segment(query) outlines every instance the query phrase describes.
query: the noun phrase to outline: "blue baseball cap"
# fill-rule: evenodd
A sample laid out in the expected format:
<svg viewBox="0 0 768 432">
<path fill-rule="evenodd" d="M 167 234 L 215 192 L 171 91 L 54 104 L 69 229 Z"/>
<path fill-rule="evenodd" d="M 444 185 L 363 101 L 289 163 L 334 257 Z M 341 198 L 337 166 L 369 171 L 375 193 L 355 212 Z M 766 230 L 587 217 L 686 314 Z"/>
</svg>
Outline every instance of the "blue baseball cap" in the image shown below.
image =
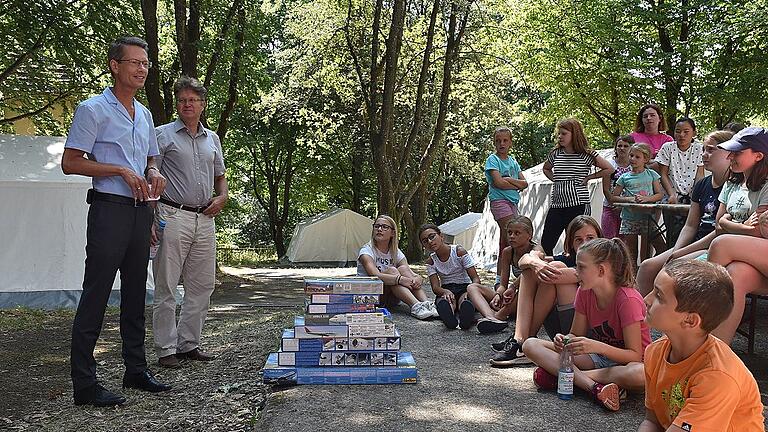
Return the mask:
<svg viewBox="0 0 768 432">
<path fill-rule="evenodd" d="M 737 152 L 748 148 L 752 150 L 768 154 L 768 130 L 762 127 L 748 127 L 741 130 L 729 140 L 718 145 L 718 148 L 732 152 Z"/>
</svg>

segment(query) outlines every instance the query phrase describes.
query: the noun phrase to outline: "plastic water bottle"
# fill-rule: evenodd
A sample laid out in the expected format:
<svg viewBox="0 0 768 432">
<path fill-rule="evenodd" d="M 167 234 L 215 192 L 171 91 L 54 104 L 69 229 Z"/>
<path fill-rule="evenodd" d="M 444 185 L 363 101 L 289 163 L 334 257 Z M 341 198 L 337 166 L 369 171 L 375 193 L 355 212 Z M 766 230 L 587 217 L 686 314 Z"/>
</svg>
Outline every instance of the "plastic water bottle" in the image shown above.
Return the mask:
<svg viewBox="0 0 768 432">
<path fill-rule="evenodd" d="M 558 384 L 557 389 L 558 397 L 563 400 L 571 400 L 573 397 L 573 393 L 574 375 L 572 354 L 566 347 L 569 341 L 568 338 L 564 338 L 563 343 L 563 349 L 560 358 L 560 365 L 558 375 Z"/>
<path fill-rule="evenodd" d="M 155 232 L 157 239 L 156 244 L 150 245 L 149 258 L 151 260 L 155 258 L 159 249 L 163 234 L 166 225 L 166 221 L 160 220 L 156 228 Z"/>
</svg>

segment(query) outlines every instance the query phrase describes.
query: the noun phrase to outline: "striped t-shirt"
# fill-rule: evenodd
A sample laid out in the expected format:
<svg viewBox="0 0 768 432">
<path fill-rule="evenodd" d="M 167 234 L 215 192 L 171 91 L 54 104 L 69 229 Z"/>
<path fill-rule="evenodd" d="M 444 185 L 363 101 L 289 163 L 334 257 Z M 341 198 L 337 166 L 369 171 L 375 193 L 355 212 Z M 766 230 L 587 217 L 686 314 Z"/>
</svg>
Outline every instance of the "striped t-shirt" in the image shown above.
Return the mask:
<svg viewBox="0 0 768 432">
<path fill-rule="evenodd" d="M 583 183 L 585 177 L 589 175 L 597 155 L 595 152 L 585 153 L 566 153 L 562 148 L 558 148 L 549 153 L 547 160 L 552 166 L 553 178 L 554 182 L 552 189 L 550 200 L 550 207 L 555 208 L 564 208 L 587 204 L 590 202 L 590 198 L 588 188 Z"/>
</svg>

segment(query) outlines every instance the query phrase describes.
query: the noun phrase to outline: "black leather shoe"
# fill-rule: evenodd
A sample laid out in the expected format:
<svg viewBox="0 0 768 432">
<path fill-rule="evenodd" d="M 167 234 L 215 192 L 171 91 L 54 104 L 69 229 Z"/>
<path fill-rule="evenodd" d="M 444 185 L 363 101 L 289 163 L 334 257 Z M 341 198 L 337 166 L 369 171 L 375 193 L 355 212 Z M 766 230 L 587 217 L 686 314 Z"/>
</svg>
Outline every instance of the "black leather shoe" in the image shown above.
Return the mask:
<svg viewBox="0 0 768 432">
<path fill-rule="evenodd" d="M 133 388 L 154 393 L 171 390 L 172 386 L 162 383 L 157 380 L 149 369 L 146 369 L 143 373 L 137 374 L 130 374 L 126 373 L 123 378 L 123 388 Z"/>
<path fill-rule="evenodd" d="M 202 351 L 198 347 L 192 350 L 184 353 L 177 353 L 176 356 L 178 359 L 182 359 L 198 361 L 211 361 L 215 359 L 215 356 Z"/>
<path fill-rule="evenodd" d="M 74 391 L 74 405 L 92 405 L 96 407 L 104 407 L 120 405 L 126 402 L 126 399 L 121 395 L 109 391 L 99 384 L 94 384 L 96 385 L 83 389 Z"/>
</svg>

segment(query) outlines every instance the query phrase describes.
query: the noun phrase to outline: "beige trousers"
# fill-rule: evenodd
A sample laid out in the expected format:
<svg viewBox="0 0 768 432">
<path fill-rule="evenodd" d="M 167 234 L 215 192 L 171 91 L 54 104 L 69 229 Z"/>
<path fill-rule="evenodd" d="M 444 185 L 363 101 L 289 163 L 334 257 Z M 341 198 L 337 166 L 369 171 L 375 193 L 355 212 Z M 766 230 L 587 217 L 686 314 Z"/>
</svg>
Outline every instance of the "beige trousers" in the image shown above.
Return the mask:
<svg viewBox="0 0 768 432">
<path fill-rule="evenodd" d="M 160 247 L 153 263 L 155 287 L 153 315 L 153 328 L 155 347 L 158 357 L 187 352 L 199 347 L 203 324 L 205 320 L 215 283 L 215 255 L 216 247 L 214 219 L 205 215 L 175 208 L 158 202 L 156 217 L 166 221 Z M 180 277 L 183 277 L 184 295 L 177 326 L 176 317 L 176 293 Z"/>
</svg>

